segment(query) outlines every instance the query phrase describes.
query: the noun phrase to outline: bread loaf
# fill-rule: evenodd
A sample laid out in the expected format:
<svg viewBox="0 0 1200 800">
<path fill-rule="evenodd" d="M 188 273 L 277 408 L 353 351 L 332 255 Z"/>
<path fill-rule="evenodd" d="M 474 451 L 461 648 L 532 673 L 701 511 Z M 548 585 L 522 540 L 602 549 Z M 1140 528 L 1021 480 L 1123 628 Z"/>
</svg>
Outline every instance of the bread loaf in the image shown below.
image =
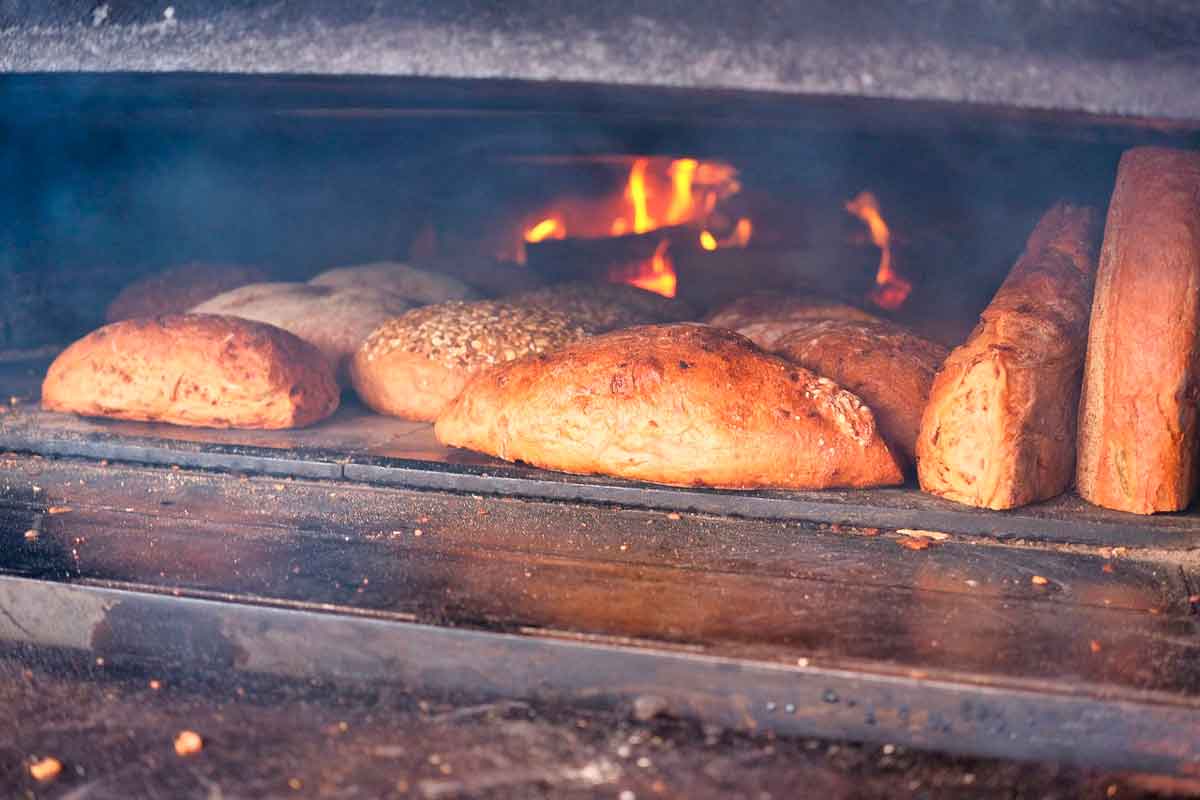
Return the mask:
<svg viewBox="0 0 1200 800">
<path fill-rule="evenodd" d="M 773 350 L 781 339 L 797 327 L 799 323 L 817 319 L 842 319 L 868 321 L 877 321 L 877 317 L 863 310 L 832 299 L 808 295 L 783 295 L 775 293 L 757 292 L 742 297 L 710 314 L 706 320 L 707 324 L 736 331 L 745 336 L 764 349 Z"/>
<path fill-rule="evenodd" d="M 375 262 L 367 264 L 334 268 L 321 273 L 309 280 L 310 285 L 344 289 L 364 289 L 386 292 L 404 299 L 415 306 L 455 300 L 478 299 L 478 293 L 468 285 L 453 277 L 417 269 L 398 262 Z"/>
<path fill-rule="evenodd" d="M 364 288 L 353 289 L 295 283 L 260 283 L 244 286 L 217 296 L 193 308 L 192 313 L 223 314 L 271 324 L 288 331 L 316 346 L 330 362 L 341 382 L 348 383 L 348 362 L 368 334 L 384 322 L 409 309 L 410 305 L 404 298 L 379 290 Z"/>
<path fill-rule="evenodd" d="M 382 325 L 365 340 L 353 358 L 350 369 L 352 383 L 361 400 L 377 412 L 414 420 L 432 421 L 476 373 L 527 354 L 543 352 L 588 335 L 592 330 L 559 313 L 528 306 L 491 301 L 468 303 L 453 301 L 414 309 Z"/>
<path fill-rule="evenodd" d="M 1057 204 L 1044 215 L 1029 238 L 1025 250 L 994 297 L 968 340 L 951 353 L 934 381 L 917 444 L 918 474 L 923 490 L 966 504 L 995 509 L 1006 509 L 1053 497 L 1069 487 L 1074 472 L 1076 417 L 1095 271 L 1099 216 L 1094 209 Z"/>
<path fill-rule="evenodd" d="M 529 305 L 564 314 L 600 332 L 644 324 L 681 321 L 694 318 L 694 311 L 684 302 L 623 283 L 592 283 L 580 281 L 563 283 L 509 297 L 507 301 L 522 305 Z"/>
<path fill-rule="evenodd" d="M 1093 305 L 1080 419 L 1077 478 L 1078 492 L 1086 500 L 1105 507 L 1142 514 L 1183 510 L 1192 502 L 1197 476 L 1197 359 L 1200 348 L 1200 152 L 1147 147 L 1130 150 L 1121 159 L 1108 214 Z"/>
<path fill-rule="evenodd" d="M 852 394 L 798 366 L 762 352 L 744 337 L 726 330 L 691 323 L 631 328 L 581 341 L 551 352 L 526 357 L 479 374 L 439 417 L 434 431 L 442 443 L 571 473 L 597 473 L 667 484 L 742 489 L 774 487 L 803 489 L 874 486 L 900 483 L 902 472 L 877 431 L 871 411 Z"/>
<path fill-rule="evenodd" d="M 798 322 L 798 327 L 778 342 L 776 352 L 785 358 L 831 380 L 861 398 L 872 409 L 881 433 L 894 452 L 903 455 L 911 465 L 915 462 L 915 448 L 922 417 L 935 375 L 948 354 L 948 349 L 890 322 L 835 319 Z"/>
<path fill-rule="evenodd" d="M 189 426 L 273 429 L 307 426 L 328 416 L 338 408 L 339 392 L 328 363 L 315 348 L 290 333 L 268 325 L 229 317 L 193 315 L 173 315 L 127 320 L 105 326 L 69 346 L 51 365 L 42 386 L 42 406 L 48 410 L 140 421 L 157 421 Z"/>
<path fill-rule="evenodd" d="M 147 317 L 184 312 L 196 305 L 229 290 L 248 284 L 268 280 L 268 271 L 257 266 L 190 263 L 147 276 L 125 287 L 109 305 L 106 312 L 106 320 L 110 322 L 140 317 Z"/>
</svg>

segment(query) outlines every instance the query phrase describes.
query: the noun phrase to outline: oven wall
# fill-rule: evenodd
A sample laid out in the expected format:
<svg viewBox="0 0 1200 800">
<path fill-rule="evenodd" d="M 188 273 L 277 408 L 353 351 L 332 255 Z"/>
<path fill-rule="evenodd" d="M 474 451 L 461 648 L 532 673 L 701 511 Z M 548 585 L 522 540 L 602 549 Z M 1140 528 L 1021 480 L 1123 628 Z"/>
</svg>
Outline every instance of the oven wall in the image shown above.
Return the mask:
<svg viewBox="0 0 1200 800">
<path fill-rule="evenodd" d="M 1142 141 L 1191 142 L 1187 134 L 1059 116 L 1026 117 L 965 109 L 714 93 L 663 94 L 493 83 L 422 82 L 310 84 L 257 78 L 80 78 L 44 78 L 41 93 L 23 89 L 23 114 L 5 116 L 0 172 L 17 191 L 4 193 L 0 235 L 0 350 L 69 341 L 101 323 L 106 302 L 139 275 L 187 262 L 242 262 L 270 266 L 281 279 L 302 279 L 329 266 L 408 257 L 414 237 L 431 226 L 450 256 L 488 247 L 472 237 L 523 209 L 537 207 L 562 194 L 587 190 L 578 168 L 515 158 L 552 155 L 583 159 L 600 154 L 657 154 L 725 159 L 741 170 L 742 206 L 756 220 L 756 247 L 802 248 L 808 244 L 861 237 L 862 228 L 841 209 L 845 201 L 864 188 L 876 192 L 905 254 L 904 271 L 919 284 L 909 311 L 915 317 L 953 306 L 968 318 L 989 299 L 1041 210 L 1061 197 L 1104 206 L 1121 149 Z M 738 267 L 753 273 L 753 257 Z"/>
</svg>

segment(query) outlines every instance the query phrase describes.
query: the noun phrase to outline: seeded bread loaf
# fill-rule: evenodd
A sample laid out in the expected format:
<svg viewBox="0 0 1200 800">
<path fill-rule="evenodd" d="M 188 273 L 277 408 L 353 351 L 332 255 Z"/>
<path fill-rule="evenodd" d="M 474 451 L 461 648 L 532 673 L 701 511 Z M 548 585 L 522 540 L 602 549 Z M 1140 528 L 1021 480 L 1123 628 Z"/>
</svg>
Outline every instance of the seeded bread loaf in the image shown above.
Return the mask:
<svg viewBox="0 0 1200 800">
<path fill-rule="evenodd" d="M 637 325 L 688 320 L 694 318 L 694 312 L 686 303 L 626 284 L 610 283 L 592 283 L 579 281 L 564 283 L 512 296 L 509 301 L 517 304 L 534 306 L 562 313 L 598 331 L 607 331 Z"/>
<path fill-rule="evenodd" d="M 402 298 L 414 305 L 423 305 L 455 300 L 466 300 L 479 298 L 479 294 L 469 286 L 456 278 L 414 268 L 399 262 L 373 262 L 373 263 L 329 269 L 308 280 L 311 285 L 345 289 L 366 289 L 383 291 Z"/>
<path fill-rule="evenodd" d="M 1084 499 L 1101 506 L 1141 514 L 1182 510 L 1191 504 L 1197 481 L 1197 404 L 1200 397 L 1200 219 L 1200 152 L 1146 147 L 1129 150 L 1122 156 L 1108 214 L 1093 304 L 1080 415 L 1077 476 L 1078 491 Z"/>
<path fill-rule="evenodd" d="M 105 326 L 69 346 L 51 365 L 42 386 L 42 405 L 47 410 L 140 421 L 156 421 L 188 426 L 267 429 L 303 427 L 331 415 L 339 405 L 339 392 L 329 365 L 316 348 L 280 328 L 236 318 L 205 315 L 173 315 L 127 320 Z"/>
<path fill-rule="evenodd" d="M 348 383 L 347 363 L 368 334 L 384 322 L 409 309 L 411 305 L 403 298 L 386 292 L 365 288 L 353 289 L 295 283 L 261 283 L 244 286 L 211 299 L 193 308 L 191 312 L 230 315 L 275 325 L 296 335 L 316 346 L 330 362 L 341 382 Z"/>
<path fill-rule="evenodd" d="M 1024 252 L 981 317 L 981 321 L 966 342 L 951 353 L 933 383 L 917 444 L 918 474 L 922 489 L 963 504 L 1004 510 L 1055 496 L 1066 490 L 1074 476 L 1076 419 L 1096 264 L 1099 217 L 1094 209 L 1059 204 L 1045 214 L 1031 235 Z"/>
<path fill-rule="evenodd" d="M 733 330 L 749 338 L 764 349 L 773 350 L 781 339 L 796 328 L 798 324 L 815 319 L 837 319 L 877 321 L 877 317 L 861 309 L 833 299 L 810 295 L 784 295 L 773 293 L 759 292 L 744 296 L 710 314 L 705 322 L 710 325 Z"/>
<path fill-rule="evenodd" d="M 580 474 L 596 473 L 666 484 L 741 489 L 772 487 L 803 489 L 876 486 L 900 483 L 901 470 L 877 431 L 872 413 L 857 397 L 809 371 L 763 352 L 737 333 L 702 325 L 677 324 L 629 328 L 504 364 L 478 375 L 438 418 L 435 430 L 440 442 L 542 467 Z"/>
<path fill-rule="evenodd" d="M 860 397 L 872 409 L 881 432 L 893 451 L 904 456 L 910 464 L 915 464 L 915 447 L 923 413 L 935 375 L 948 354 L 946 348 L 893 323 L 842 319 L 827 319 L 797 322 L 797 328 L 778 342 L 776 352 L 785 358 L 831 380 Z"/>
<path fill-rule="evenodd" d="M 179 266 L 147 276 L 125 287 L 109 305 L 106 312 L 106 320 L 110 322 L 140 317 L 151 317 L 166 314 L 182 313 L 196 305 L 229 290 L 248 284 L 268 280 L 268 271 L 257 266 L 192 263 Z"/>
<path fill-rule="evenodd" d="M 529 306 L 490 301 L 468 303 L 454 301 L 415 309 L 385 323 L 368 336 L 351 361 L 350 376 L 359 398 L 377 412 L 414 420 L 433 421 L 474 374 L 527 354 L 547 351 L 590 334 L 591 329 L 560 313 Z"/>
</svg>

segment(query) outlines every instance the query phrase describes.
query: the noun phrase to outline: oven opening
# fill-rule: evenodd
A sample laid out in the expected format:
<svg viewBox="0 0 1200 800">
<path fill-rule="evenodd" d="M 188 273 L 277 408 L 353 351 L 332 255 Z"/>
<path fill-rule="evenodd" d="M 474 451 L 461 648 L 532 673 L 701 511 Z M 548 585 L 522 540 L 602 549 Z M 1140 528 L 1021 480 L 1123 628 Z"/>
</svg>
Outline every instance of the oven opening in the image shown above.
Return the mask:
<svg viewBox="0 0 1200 800">
<path fill-rule="evenodd" d="M 863 100 L 777 97 L 757 94 L 478 82 L 240 79 L 230 87 L 214 78 L 155 83 L 57 83 L 23 120 L 10 122 L 9 166 L 27 188 L 9 214 L 3 347 L 7 353 L 52 352 L 115 319 L 148 311 L 121 311 L 122 293 L 147 280 L 202 283 L 191 304 L 249 282 L 301 283 L 336 268 L 399 263 L 454 281 L 462 289 L 441 298 L 508 298 L 556 284 L 625 284 L 678 302 L 674 319 L 706 321 L 745 298 L 816 298 L 850 308 L 862 318 L 894 323 L 946 349 L 962 344 L 1018 257 L 1040 217 L 1057 202 L 1105 208 L 1122 152 L 1136 145 L 1187 141 L 1187 131 L 1061 114 Z M 8 439 L 108 458 L 148 448 L 162 461 L 260 456 L 273 465 L 390 480 L 389 463 L 437 487 L 457 482 L 493 489 L 483 473 L 497 470 L 544 495 L 617 500 L 659 496 L 616 478 L 575 478 L 439 444 L 429 423 L 376 414 L 343 379 L 341 407 L 331 419 L 290 431 L 225 430 L 38 412 L 36 399 L 41 369 L 25 369 L 11 394 L 27 401 L 2 420 Z M 716 510 L 746 502 L 771 515 L 803 513 L 783 497 L 729 499 L 686 489 L 668 500 Z M 122 113 L 86 110 L 115 98 L 129 106 Z M 907 492 L 918 497 L 914 472 L 906 467 Z M 871 491 L 852 496 L 872 507 Z"/>
<path fill-rule="evenodd" d="M 633 703 L 742 730 L 851 738 L 1007 758 L 1105 760 L 1116 768 L 1195 772 L 1195 703 L 1196 513 L 1189 504 L 1145 514 L 1076 489 L 1074 430 L 1093 289 L 1079 266 L 1100 263 L 1117 188 L 1138 203 L 1158 203 L 1138 169 L 1160 176 L 1178 210 L 1200 131 L 1190 122 L 918 99 L 482 79 L 184 74 L 21 76 L 1 91 L 0 164 L 13 190 L 0 195 L 0 544 L 0 640 L 82 651 L 114 663 L 182 663 L 280 677 L 477 691 L 488 696 Z M 783 323 L 820 324 L 871 337 L 852 352 L 888 375 L 890 342 L 925 371 L 926 383 L 863 381 L 863 391 L 908 398 L 896 420 L 808 365 L 833 345 L 789 346 Z M 988 472 L 980 425 L 947 423 L 926 437 L 930 387 L 964 343 L 999 335 L 999 362 L 963 368 L 964 406 L 1030 446 L 1008 473 Z M 202 379 L 238 351 L 267 359 L 273 346 L 305 377 L 249 411 L 220 403 L 272 370 Z M 190 362 L 170 384 L 143 395 L 179 416 L 126 414 L 141 352 Z M 204 314 L 232 318 L 211 350 L 190 347 L 165 320 Z M 413 351 L 442 370 L 390 382 L 373 371 L 385 356 Z M 1006 405 L 997 375 L 1017 383 L 1030 363 L 1059 377 Z M 269 346 L 243 336 L 262 293 L 272 296 Z M 90 343 L 69 381 L 47 378 L 78 342 Z M 1154 330 L 1159 316 L 1108 316 L 1114 331 Z M 1167 225 L 1195 255 L 1200 239 L 1184 214 Z M 152 349 L 96 335 L 115 328 L 157 338 Z M 612 404 L 653 396 L 670 402 L 621 417 Z M 536 400 L 482 416 L 469 409 L 499 407 L 517 386 Z M 951 440 L 962 443 L 936 475 L 920 471 Z M 570 392 L 533 392 L 546 375 L 573 381 Z M 491 360 L 466 378 L 454 370 L 474 351 Z M 634 428 L 654 443 L 633 453 L 619 438 Z M 654 391 L 688 382 L 704 388 L 681 399 Z M 555 428 L 553 437 L 519 441 L 520 426 Z M 1005 300 L 1014 285 L 1039 302 Z M 695 410 L 716 395 L 722 414 Z M 1046 423 L 1068 413 L 1070 433 Z M 461 399 L 481 385 L 480 407 Z M 1194 406 L 1192 390 L 1167 397 Z M 995 331 L 979 320 L 1003 311 Z"/>
</svg>

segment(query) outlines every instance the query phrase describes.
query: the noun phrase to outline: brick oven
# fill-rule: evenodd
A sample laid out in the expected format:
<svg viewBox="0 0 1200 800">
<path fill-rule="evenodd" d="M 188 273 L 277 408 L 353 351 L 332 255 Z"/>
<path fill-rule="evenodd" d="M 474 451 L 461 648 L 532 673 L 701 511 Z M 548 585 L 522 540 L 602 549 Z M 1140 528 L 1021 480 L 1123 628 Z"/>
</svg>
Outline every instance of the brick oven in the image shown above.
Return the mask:
<svg viewBox="0 0 1200 800">
<path fill-rule="evenodd" d="M 38 391 L 47 366 L 64 346 L 103 324 L 107 305 L 126 284 L 181 263 L 250 264 L 289 282 L 341 265 L 397 260 L 460 279 L 488 296 L 568 280 L 631 282 L 709 311 L 749 291 L 829 293 L 953 348 L 965 338 L 1013 264 L 1040 214 L 1059 198 L 1106 209 L 1122 153 L 1139 145 L 1200 149 L 1200 19 L 1187 2 L 989 2 L 970 7 L 947 0 L 716 3 L 643 0 L 629 4 L 388 0 L 366 3 L 0 1 L 0 371 L 0 637 L 8 654 L 99 663 L 140 675 L 160 668 L 202 671 L 229 681 L 302 681 L 591 708 L 653 705 L 656 714 L 762 735 L 830 737 L 958 754 L 1192 776 L 1200 769 L 1196 510 L 1142 517 L 1089 505 L 1073 493 L 1003 512 L 963 506 L 905 486 L 864 490 L 732 491 L 552 472 L 439 445 L 429 425 L 373 414 L 348 393 L 335 417 L 300 431 L 219 430 L 77 417 L 40 410 Z"/>
</svg>

